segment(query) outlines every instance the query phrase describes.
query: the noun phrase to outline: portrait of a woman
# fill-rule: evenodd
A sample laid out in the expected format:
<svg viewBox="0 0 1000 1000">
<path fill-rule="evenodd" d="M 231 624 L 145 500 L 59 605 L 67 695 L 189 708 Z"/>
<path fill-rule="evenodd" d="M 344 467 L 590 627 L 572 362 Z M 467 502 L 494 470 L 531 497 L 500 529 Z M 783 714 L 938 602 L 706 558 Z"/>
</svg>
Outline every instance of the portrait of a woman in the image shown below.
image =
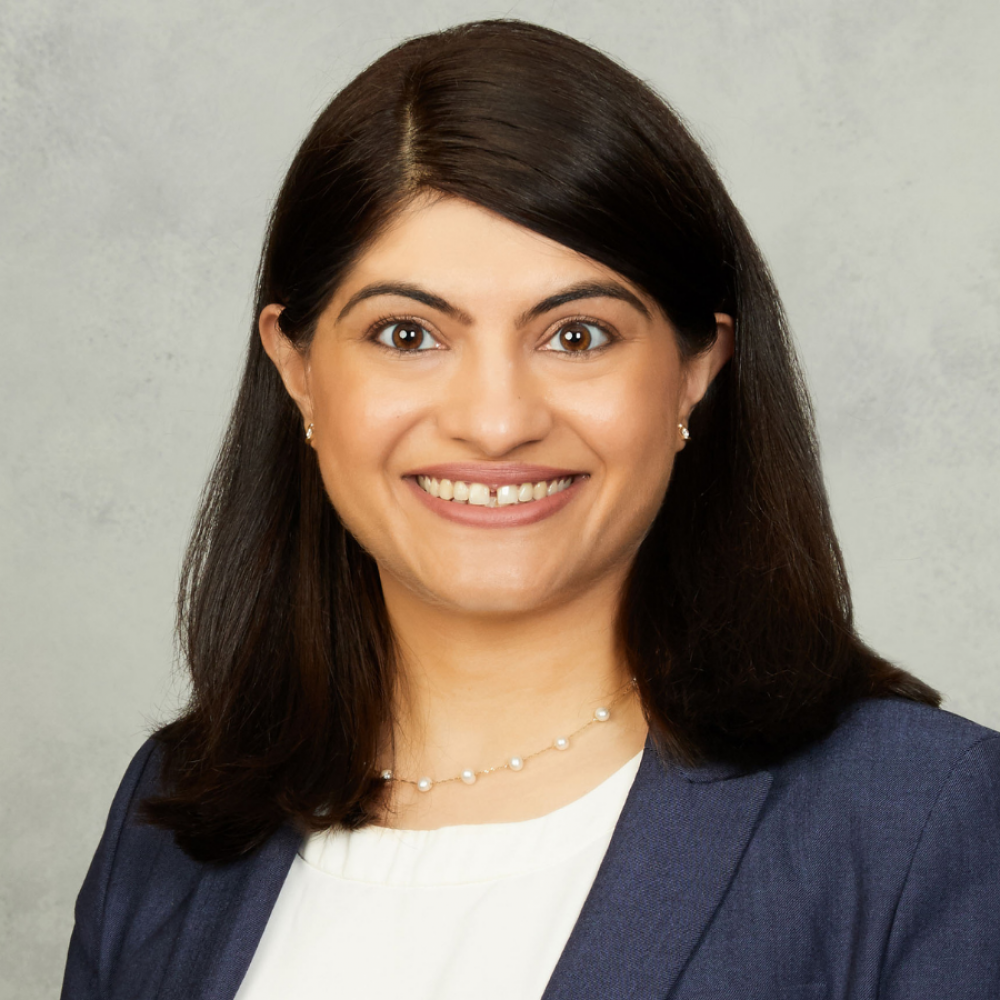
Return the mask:
<svg viewBox="0 0 1000 1000">
<path fill-rule="evenodd" d="M 417 1000 L 995 999 L 1000 993 L 1000 734 L 940 709 L 938 692 L 867 647 L 854 628 L 850 592 L 823 483 L 809 399 L 770 272 L 713 166 L 675 112 L 631 72 L 581 41 L 529 23 L 479 21 L 403 42 L 362 72 L 321 112 L 288 169 L 265 236 L 244 375 L 183 568 L 179 628 L 193 693 L 186 709 L 148 740 L 125 775 L 78 901 L 63 1000 L 406 998 Z"/>
</svg>

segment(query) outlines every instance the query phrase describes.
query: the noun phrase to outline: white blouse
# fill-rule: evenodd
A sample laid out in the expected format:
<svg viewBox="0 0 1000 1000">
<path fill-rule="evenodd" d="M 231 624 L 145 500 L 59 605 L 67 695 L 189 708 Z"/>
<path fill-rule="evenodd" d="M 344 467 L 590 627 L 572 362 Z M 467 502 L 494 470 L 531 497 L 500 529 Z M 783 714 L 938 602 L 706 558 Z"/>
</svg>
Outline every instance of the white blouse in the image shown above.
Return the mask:
<svg viewBox="0 0 1000 1000">
<path fill-rule="evenodd" d="M 329 1000 L 470 1000 L 534 1000 L 541 997 L 596 876 L 643 755 L 641 751 L 614 774 L 579 799 L 544 816 L 520 822 L 452 826 L 423 832 L 370 826 L 357 831 L 322 832 L 309 837 L 294 860 L 236 1000 Z"/>
</svg>

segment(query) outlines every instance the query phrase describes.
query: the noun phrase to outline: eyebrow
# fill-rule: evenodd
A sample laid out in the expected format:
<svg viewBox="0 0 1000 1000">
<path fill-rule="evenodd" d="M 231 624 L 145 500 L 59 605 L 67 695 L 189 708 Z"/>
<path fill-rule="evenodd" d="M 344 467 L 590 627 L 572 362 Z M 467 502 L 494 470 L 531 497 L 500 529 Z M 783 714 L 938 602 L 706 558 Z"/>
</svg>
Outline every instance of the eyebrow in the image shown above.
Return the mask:
<svg viewBox="0 0 1000 1000">
<path fill-rule="evenodd" d="M 595 298 L 610 298 L 622 301 L 632 306 L 646 318 L 650 319 L 650 312 L 639 298 L 618 282 L 610 281 L 589 281 L 575 284 L 560 292 L 546 298 L 522 314 L 516 322 L 518 329 L 544 313 L 574 301 Z"/>
<path fill-rule="evenodd" d="M 595 298 L 612 298 L 629 304 L 646 318 L 650 318 L 650 311 L 638 297 L 618 282 L 608 280 L 580 282 L 544 299 L 520 315 L 515 322 L 518 329 L 545 313 L 573 301 Z M 374 297 L 393 295 L 411 299 L 433 308 L 467 325 L 471 325 L 473 321 L 469 315 L 443 298 L 412 284 L 393 282 L 368 285 L 361 289 L 350 298 L 337 316 L 338 323 L 361 301 Z"/>
<path fill-rule="evenodd" d="M 411 284 L 403 283 L 378 283 L 363 287 L 350 298 L 337 316 L 338 324 L 355 305 L 366 299 L 388 295 L 393 295 L 411 299 L 433 308 L 470 326 L 472 318 L 467 314 L 440 297 Z"/>
</svg>

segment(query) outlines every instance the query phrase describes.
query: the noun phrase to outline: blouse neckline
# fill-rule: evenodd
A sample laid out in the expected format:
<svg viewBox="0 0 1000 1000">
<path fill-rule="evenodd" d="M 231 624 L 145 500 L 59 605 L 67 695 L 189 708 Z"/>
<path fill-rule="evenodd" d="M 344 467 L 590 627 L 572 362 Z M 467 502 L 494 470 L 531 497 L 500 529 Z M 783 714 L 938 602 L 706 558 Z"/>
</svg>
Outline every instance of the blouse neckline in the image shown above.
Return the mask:
<svg viewBox="0 0 1000 1000">
<path fill-rule="evenodd" d="M 318 873 L 341 880 L 400 887 L 462 885 L 524 875 L 568 861 L 598 841 L 609 841 L 644 754 L 642 749 L 617 771 L 579 798 L 540 817 L 520 821 L 446 826 L 431 830 L 411 830 L 371 826 L 352 831 L 342 829 L 316 832 L 306 839 L 299 851 L 300 860 Z"/>
</svg>

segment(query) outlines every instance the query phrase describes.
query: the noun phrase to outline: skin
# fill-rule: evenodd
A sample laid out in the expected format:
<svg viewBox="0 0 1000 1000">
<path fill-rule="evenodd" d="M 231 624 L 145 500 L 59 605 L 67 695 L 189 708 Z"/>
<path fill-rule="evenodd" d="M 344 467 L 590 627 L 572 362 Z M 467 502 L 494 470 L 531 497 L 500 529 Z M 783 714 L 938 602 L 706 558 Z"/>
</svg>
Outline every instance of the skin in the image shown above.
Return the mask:
<svg viewBox="0 0 1000 1000">
<path fill-rule="evenodd" d="M 501 763 L 514 753 L 526 756 L 586 723 L 629 680 L 613 632 L 619 594 L 635 554 L 663 499 L 676 453 L 686 445 L 679 428 L 732 352 L 733 323 L 719 313 L 714 347 L 683 360 L 672 326 L 652 299 L 605 266 L 459 198 L 424 194 L 412 201 L 346 276 L 321 316 L 310 348 L 299 352 L 275 324 L 282 307 L 269 304 L 258 319 L 262 341 L 308 426 L 328 495 L 348 528 L 378 563 L 387 608 L 402 656 L 392 724 L 396 753 L 378 762 L 402 777 L 444 777 Z M 428 794 L 394 781 L 383 824 L 424 830 L 457 823 L 503 822 L 532 818 L 569 803 L 600 783 L 642 748 L 648 729 L 637 700 L 627 688 L 608 721 L 587 727 L 567 752 L 553 750 L 530 760 L 522 772 L 497 771 L 468 786 L 458 782 L 436 785 Z M 584 473 L 562 509 L 531 524 L 500 528 L 460 524 L 443 517 L 419 496 L 408 473 L 442 462 L 535 463 Z M 606 294 L 571 301 L 524 319 L 544 299 L 583 283 L 610 283 L 635 298 L 632 303 Z M 395 292 L 351 301 L 366 287 L 403 282 L 448 303 L 432 305 Z M 408 348 L 392 348 L 398 320 L 413 331 Z M 591 340 L 586 350 L 566 350 L 566 332 Z"/>
</svg>

